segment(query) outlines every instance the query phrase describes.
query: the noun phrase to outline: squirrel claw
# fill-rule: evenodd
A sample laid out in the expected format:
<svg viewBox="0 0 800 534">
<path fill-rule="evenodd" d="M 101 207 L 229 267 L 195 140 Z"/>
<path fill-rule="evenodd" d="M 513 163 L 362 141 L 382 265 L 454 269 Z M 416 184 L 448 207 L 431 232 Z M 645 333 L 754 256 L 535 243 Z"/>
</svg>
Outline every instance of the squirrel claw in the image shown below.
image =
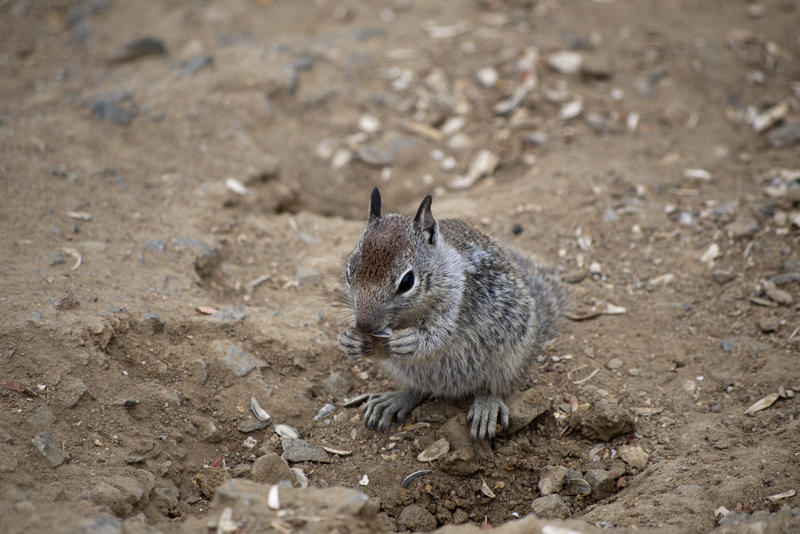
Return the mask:
<svg viewBox="0 0 800 534">
<path fill-rule="evenodd" d="M 373 394 L 368 398 L 365 410 L 365 426 L 370 429 L 374 429 L 380 432 L 388 429 L 391 424 L 392 420 L 396 418 L 398 422 L 402 422 L 406 417 L 418 404 L 424 400 L 425 395 L 415 391 L 408 390 L 404 391 L 390 392 Z"/>
<path fill-rule="evenodd" d="M 339 334 L 337 339 L 339 348 L 351 359 L 356 359 L 372 352 L 373 347 L 370 339 L 363 336 L 355 328 L 347 328 Z"/>
<path fill-rule="evenodd" d="M 508 429 L 509 423 L 509 415 L 508 408 L 500 397 L 489 395 L 481 395 L 476 397 L 467 415 L 467 421 L 471 421 L 471 429 L 470 433 L 473 440 L 490 440 L 494 438 L 496 431 L 496 425 L 499 422 L 504 431 Z"/>
<path fill-rule="evenodd" d="M 388 337 L 385 344 L 388 353 L 392 356 L 401 359 L 405 359 L 413 355 L 417 350 L 420 338 L 418 330 L 411 328 L 404 329 L 393 331 Z"/>
</svg>

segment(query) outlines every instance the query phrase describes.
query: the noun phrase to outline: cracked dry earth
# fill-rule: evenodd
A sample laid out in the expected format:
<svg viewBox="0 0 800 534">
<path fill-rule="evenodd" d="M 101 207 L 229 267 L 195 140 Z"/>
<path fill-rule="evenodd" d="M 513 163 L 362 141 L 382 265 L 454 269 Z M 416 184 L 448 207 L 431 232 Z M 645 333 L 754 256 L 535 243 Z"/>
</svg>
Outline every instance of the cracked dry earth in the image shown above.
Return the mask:
<svg viewBox="0 0 800 534">
<path fill-rule="evenodd" d="M 0 0 L 0 500 L 0 531 L 14 533 L 386 532 L 400 530 L 535 532 L 657 531 L 792 532 L 800 531 L 800 332 L 800 44 L 797 31 L 800 5 L 790 0 L 451 1 L 118 1 Z M 386 210 L 411 213 L 428 192 L 437 217 L 458 217 L 560 269 L 572 298 L 562 331 L 523 378 L 512 400 L 513 429 L 490 444 L 472 444 L 464 419 L 469 403 L 425 402 L 406 421 L 380 434 L 365 429 L 357 395 L 393 387 L 375 361 L 348 361 L 337 348 L 336 336 L 348 323 L 347 311 L 334 305 L 344 258 L 357 241 L 373 186 L 380 185 Z"/>
</svg>

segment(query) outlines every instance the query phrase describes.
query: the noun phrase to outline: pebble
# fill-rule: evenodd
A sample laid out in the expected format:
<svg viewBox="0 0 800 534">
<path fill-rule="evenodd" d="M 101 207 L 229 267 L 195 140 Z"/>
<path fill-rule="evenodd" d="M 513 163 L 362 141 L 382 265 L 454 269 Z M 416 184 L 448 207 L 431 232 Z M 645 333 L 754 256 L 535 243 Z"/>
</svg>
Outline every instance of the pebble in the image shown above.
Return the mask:
<svg viewBox="0 0 800 534">
<path fill-rule="evenodd" d="M 266 366 L 264 362 L 229 341 L 217 341 L 212 344 L 215 351 L 224 365 L 238 376 L 243 377 L 250 373 L 252 370 Z"/>
<path fill-rule="evenodd" d="M 105 478 L 88 492 L 89 499 L 95 504 L 108 506 L 114 514 L 121 518 L 129 517 L 140 505 L 145 505 L 155 483 L 155 476 L 147 470 L 139 469 L 134 472 L 134 476 L 128 476 L 118 475 Z"/>
<path fill-rule="evenodd" d="M 771 317 L 762 319 L 758 322 L 758 326 L 762 333 L 772 333 L 778 331 L 779 327 L 779 319 Z"/>
<path fill-rule="evenodd" d="M 788 148 L 800 144 L 800 122 L 790 122 L 778 127 L 774 128 L 767 133 L 767 140 L 769 145 L 775 148 Z"/>
<path fill-rule="evenodd" d="M 514 433 L 527 426 L 538 417 L 547 411 L 549 403 L 546 397 L 541 393 L 535 389 L 530 389 L 525 391 L 513 393 L 507 401 L 507 405 L 509 412 L 509 432 Z"/>
<path fill-rule="evenodd" d="M 378 118 L 371 114 L 365 112 L 359 119 L 358 124 L 358 128 L 363 132 L 369 134 L 373 134 L 379 132 L 381 128 L 381 124 Z"/>
<path fill-rule="evenodd" d="M 612 358 L 606 363 L 606 367 L 610 370 L 616 370 L 621 368 L 624 364 L 621 359 L 616 358 Z"/>
<path fill-rule="evenodd" d="M 53 468 L 58 467 L 70 458 L 68 454 L 60 447 L 58 442 L 49 431 L 43 431 L 32 438 L 31 442 L 34 446 L 50 463 Z"/>
<path fill-rule="evenodd" d="M 345 399 L 352 388 L 352 384 L 342 373 L 335 371 L 330 374 L 322 383 L 324 390 L 331 394 L 335 401 L 340 401 Z"/>
<path fill-rule="evenodd" d="M 649 454 L 644 451 L 640 446 L 622 445 L 618 451 L 621 458 L 625 463 L 640 471 L 645 469 L 649 460 Z"/>
<path fill-rule="evenodd" d="M 343 148 L 338 148 L 333 154 L 331 158 L 331 165 L 330 165 L 333 170 L 339 170 L 348 165 L 352 158 L 352 153 L 350 150 Z"/>
<path fill-rule="evenodd" d="M 153 501 L 158 509 L 166 516 L 172 518 L 181 516 L 179 499 L 180 495 L 178 489 L 167 487 L 160 487 L 153 490 Z"/>
<path fill-rule="evenodd" d="M 290 468 L 288 462 L 272 451 L 266 454 L 257 458 L 250 469 L 250 478 L 257 482 L 267 484 L 276 484 L 283 480 L 292 482 L 296 480 L 295 474 Z"/>
<path fill-rule="evenodd" d="M 616 482 L 615 480 L 608 471 L 601 469 L 591 469 L 586 472 L 584 478 L 588 483 L 591 489 L 591 493 L 592 497 L 598 500 L 604 499 L 612 495 L 616 490 Z"/>
<path fill-rule="evenodd" d="M 465 476 L 470 476 L 477 472 L 480 468 L 475 461 L 475 454 L 473 448 L 463 448 L 454 451 L 448 454 L 441 463 L 440 467 L 443 472 L 454 475 Z"/>
<path fill-rule="evenodd" d="M 637 368 L 632 368 L 628 369 L 628 375 L 632 377 L 636 377 L 640 376 L 640 370 Z"/>
<path fill-rule="evenodd" d="M 576 412 L 569 424 L 574 428 L 578 428 L 581 434 L 589 439 L 607 442 L 619 435 L 634 432 L 634 423 L 631 414 L 620 406 L 614 401 L 607 399 L 602 399 L 586 410 Z"/>
<path fill-rule="evenodd" d="M 566 487 L 570 494 L 579 495 L 589 495 L 592 490 L 588 482 L 582 477 L 580 472 L 572 469 L 567 471 L 566 482 Z"/>
<path fill-rule="evenodd" d="M 52 266 L 64 264 L 66 260 L 62 252 L 60 251 L 54 251 L 46 254 L 43 259 L 49 265 L 47 266 Z"/>
<path fill-rule="evenodd" d="M 541 494 L 544 496 L 559 492 L 563 486 L 567 475 L 568 469 L 563 466 L 550 466 L 546 466 L 540 471 L 539 476 L 538 488 Z"/>
<path fill-rule="evenodd" d="M 551 494 L 534 500 L 531 505 L 534 516 L 546 519 L 565 519 L 571 514 L 570 510 L 559 494 Z"/>
<path fill-rule="evenodd" d="M 728 235 L 733 238 L 740 238 L 749 237 L 756 233 L 760 228 L 753 217 L 748 217 L 743 219 L 738 219 L 726 225 L 725 230 Z"/>
<path fill-rule="evenodd" d="M 437 460 L 450 451 L 450 443 L 445 437 L 434 442 L 417 455 L 417 460 L 421 462 L 431 462 Z"/>
<path fill-rule="evenodd" d="M 731 353 L 739 351 L 747 352 L 749 354 L 759 354 L 767 348 L 765 344 L 759 342 L 755 339 L 749 336 L 733 336 L 722 340 L 720 344 L 721 348 L 726 352 Z"/>
<path fill-rule="evenodd" d="M 732 271 L 720 269 L 715 269 L 712 274 L 712 277 L 715 282 L 721 285 L 723 285 L 735 279 L 737 275 Z"/>
<path fill-rule="evenodd" d="M 562 281 L 566 283 L 573 284 L 579 283 L 585 279 L 588 275 L 588 272 L 584 269 L 575 269 L 565 273 L 562 277 Z"/>
<path fill-rule="evenodd" d="M 242 306 L 232 306 L 230 307 L 224 308 L 217 311 L 205 318 L 205 320 L 216 323 L 229 325 L 238 323 L 248 316 L 249 312 Z"/>
<path fill-rule="evenodd" d="M 787 291 L 777 288 L 775 284 L 771 281 L 766 280 L 761 282 L 761 286 L 768 297 L 773 301 L 781 305 L 791 305 L 794 301 L 792 295 Z"/>
<path fill-rule="evenodd" d="M 409 530 L 413 532 L 420 531 L 424 532 L 431 531 L 437 527 L 437 521 L 434 515 L 422 506 L 418 504 L 414 503 L 405 507 L 400 513 L 397 519 L 399 531 Z"/>
<path fill-rule="evenodd" d="M 583 62 L 583 56 L 579 53 L 572 51 L 565 50 L 549 54 L 546 58 L 546 64 L 554 70 L 563 74 L 574 75 L 580 73 Z"/>
<path fill-rule="evenodd" d="M 139 106 L 135 101 L 131 93 L 111 93 L 93 102 L 91 106 L 92 115 L 95 120 L 102 121 L 108 121 L 118 125 L 127 126 L 131 124 L 133 120 L 139 113 Z"/>
<path fill-rule="evenodd" d="M 567 103 L 563 105 L 559 111 L 559 118 L 562 120 L 567 121 L 571 120 L 580 116 L 583 110 L 583 103 L 581 99 L 577 99 Z"/>
<path fill-rule="evenodd" d="M 87 388 L 85 384 L 81 379 L 74 377 L 67 377 L 59 385 L 58 391 L 62 400 L 62 406 L 66 408 L 72 408 L 76 406 L 87 392 Z"/>
<path fill-rule="evenodd" d="M 323 463 L 329 463 L 332 461 L 330 456 L 322 449 L 303 440 L 283 437 L 281 443 L 283 450 L 282 458 L 288 462 L 295 463 L 309 461 Z"/>
<path fill-rule="evenodd" d="M 688 168 L 683 171 L 684 178 L 699 180 L 704 181 L 709 181 L 712 177 L 711 173 L 704 169 L 694 168 Z"/>
<path fill-rule="evenodd" d="M 313 421 L 320 421 L 324 419 L 336 410 L 336 405 L 329 403 L 325 403 L 315 415 L 314 414 Z"/>
<path fill-rule="evenodd" d="M 499 161 L 499 157 L 491 151 L 486 149 L 481 149 L 474 157 L 471 162 L 466 175 L 458 177 L 451 181 L 449 185 L 453 189 L 459 190 L 469 188 L 480 179 L 493 173 Z"/>
<path fill-rule="evenodd" d="M 143 57 L 152 56 L 164 56 L 168 53 L 166 46 L 162 40 L 151 36 L 145 36 L 133 40 L 124 45 L 116 54 L 109 59 L 109 64 L 116 64 L 135 60 Z"/>
<path fill-rule="evenodd" d="M 238 431 L 242 433 L 251 433 L 265 428 L 269 425 L 268 421 L 252 420 L 252 419 L 241 422 L 237 427 Z"/>
<path fill-rule="evenodd" d="M 299 439 L 300 435 L 299 431 L 295 429 L 295 428 L 285 424 L 277 424 L 274 429 L 275 433 L 279 435 L 282 438 Z"/>
<path fill-rule="evenodd" d="M 476 72 L 476 78 L 478 82 L 481 86 L 485 88 L 489 88 L 494 87 L 497 82 L 499 77 L 496 69 L 492 67 L 488 66 L 480 69 Z"/>
</svg>

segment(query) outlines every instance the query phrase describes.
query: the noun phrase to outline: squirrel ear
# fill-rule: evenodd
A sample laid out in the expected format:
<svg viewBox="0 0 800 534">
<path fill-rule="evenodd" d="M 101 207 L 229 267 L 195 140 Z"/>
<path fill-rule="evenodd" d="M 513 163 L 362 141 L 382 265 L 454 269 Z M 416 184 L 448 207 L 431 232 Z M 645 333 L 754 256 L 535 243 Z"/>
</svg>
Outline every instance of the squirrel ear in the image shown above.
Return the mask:
<svg viewBox="0 0 800 534">
<path fill-rule="evenodd" d="M 371 195 L 369 211 L 369 222 L 371 223 L 375 221 L 380 218 L 381 214 L 381 198 L 380 193 L 377 187 L 375 187 L 372 192 Z"/>
<path fill-rule="evenodd" d="M 423 200 L 414 219 L 414 228 L 419 231 L 425 234 L 426 240 L 432 245 L 436 245 L 438 238 L 438 226 L 436 221 L 432 214 L 431 209 L 432 198 L 429 194 Z"/>
</svg>

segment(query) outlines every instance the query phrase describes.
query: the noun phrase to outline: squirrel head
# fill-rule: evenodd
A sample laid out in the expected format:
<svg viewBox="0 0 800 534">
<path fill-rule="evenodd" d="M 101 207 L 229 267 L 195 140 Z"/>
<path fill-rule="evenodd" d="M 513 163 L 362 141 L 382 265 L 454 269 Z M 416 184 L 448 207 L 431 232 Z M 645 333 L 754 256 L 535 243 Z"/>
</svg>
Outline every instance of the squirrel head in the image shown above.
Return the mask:
<svg viewBox="0 0 800 534">
<path fill-rule="evenodd" d="M 431 212 L 432 196 L 426 196 L 413 219 L 399 214 L 381 214 L 381 195 L 376 187 L 372 192 L 367 225 L 355 249 L 347 260 L 345 275 L 347 292 L 357 328 L 365 334 L 381 334 L 388 329 L 403 328 L 415 323 L 415 319 L 422 314 L 427 302 L 431 297 L 431 285 L 441 254 L 442 245 L 437 222 Z"/>
</svg>

